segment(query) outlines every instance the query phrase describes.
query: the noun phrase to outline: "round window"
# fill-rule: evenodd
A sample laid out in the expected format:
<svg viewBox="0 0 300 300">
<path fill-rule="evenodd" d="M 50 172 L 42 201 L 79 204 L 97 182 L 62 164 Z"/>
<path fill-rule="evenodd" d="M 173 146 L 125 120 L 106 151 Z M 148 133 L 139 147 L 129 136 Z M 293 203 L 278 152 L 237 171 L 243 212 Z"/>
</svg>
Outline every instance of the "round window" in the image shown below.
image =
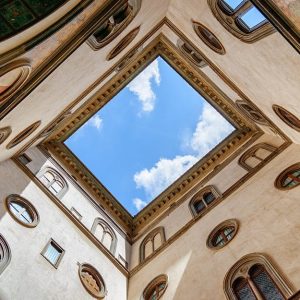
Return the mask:
<svg viewBox="0 0 300 300">
<path fill-rule="evenodd" d="M 36 227 L 39 221 L 39 216 L 37 211 L 35 208 L 29 201 L 22 197 L 18 195 L 11 195 L 6 198 L 6 206 L 9 213 L 17 222 L 24 226 L 29 227 Z"/>
</svg>

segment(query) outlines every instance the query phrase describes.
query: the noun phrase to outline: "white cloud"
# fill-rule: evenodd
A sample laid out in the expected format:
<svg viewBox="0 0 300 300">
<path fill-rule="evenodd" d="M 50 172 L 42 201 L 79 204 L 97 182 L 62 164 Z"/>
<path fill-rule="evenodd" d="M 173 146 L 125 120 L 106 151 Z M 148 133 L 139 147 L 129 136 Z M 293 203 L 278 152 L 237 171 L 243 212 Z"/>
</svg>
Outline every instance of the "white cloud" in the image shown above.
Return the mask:
<svg viewBox="0 0 300 300">
<path fill-rule="evenodd" d="M 202 156 L 209 152 L 209 150 L 215 146 L 227 136 L 234 129 L 230 123 L 220 114 L 215 111 L 214 108 L 207 104 L 204 104 L 202 113 L 199 118 L 199 121 L 193 134 L 190 143 L 191 148 L 198 153 L 198 156 Z"/>
<path fill-rule="evenodd" d="M 189 155 L 183 156 L 177 156 L 173 159 L 161 159 L 150 169 L 144 169 L 134 175 L 134 180 L 136 184 L 137 188 L 143 188 L 148 196 L 151 198 L 155 197 L 167 187 L 182 174 L 196 163 L 197 159 L 195 156 Z"/>
<path fill-rule="evenodd" d="M 154 198 L 185 172 L 193 166 L 196 162 L 221 141 L 234 129 L 227 121 L 208 104 L 204 104 L 203 110 L 199 118 L 195 131 L 191 134 L 188 132 L 184 132 L 183 137 L 183 142 L 181 146 L 189 152 L 194 154 L 186 155 L 178 155 L 173 159 L 162 158 L 150 169 L 144 169 L 134 174 L 134 179 L 137 188 L 143 188 L 149 198 Z"/>
<path fill-rule="evenodd" d="M 142 72 L 133 80 L 128 84 L 129 90 L 135 94 L 138 98 L 142 105 L 142 110 L 145 112 L 150 112 L 154 109 L 156 96 L 152 88 L 152 78 L 158 86 L 160 83 L 160 76 L 158 62 L 159 61 L 155 60 Z"/>
<path fill-rule="evenodd" d="M 147 205 L 147 202 L 144 201 L 138 198 L 134 198 L 133 200 L 133 204 L 134 204 L 137 210 L 138 211 L 139 211 Z"/>
<path fill-rule="evenodd" d="M 99 131 L 101 131 L 103 125 L 103 121 L 98 115 L 94 115 L 86 124 L 87 126 L 91 126 L 95 128 Z"/>
</svg>

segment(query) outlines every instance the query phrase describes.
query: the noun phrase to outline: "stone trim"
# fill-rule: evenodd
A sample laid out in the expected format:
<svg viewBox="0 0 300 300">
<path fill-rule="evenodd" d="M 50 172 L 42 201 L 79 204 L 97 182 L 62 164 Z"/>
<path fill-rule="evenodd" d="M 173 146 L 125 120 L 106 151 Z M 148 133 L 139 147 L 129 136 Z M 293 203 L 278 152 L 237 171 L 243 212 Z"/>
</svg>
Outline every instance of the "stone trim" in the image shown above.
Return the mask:
<svg viewBox="0 0 300 300">
<path fill-rule="evenodd" d="M 141 300 L 149 300 L 151 299 L 146 296 L 150 296 L 148 294 L 154 287 L 163 282 L 165 283 L 165 285 L 164 289 L 162 293 L 156 300 L 161 299 L 161 298 L 165 292 L 168 286 L 168 279 L 169 279 L 167 275 L 165 274 L 161 274 L 153 279 L 145 288 L 142 295 Z"/>
<path fill-rule="evenodd" d="M 9 264 L 11 259 L 11 251 L 9 246 L 7 242 L 4 237 L 0 234 L 0 259 L 0 274 L 4 271 Z"/>
</svg>

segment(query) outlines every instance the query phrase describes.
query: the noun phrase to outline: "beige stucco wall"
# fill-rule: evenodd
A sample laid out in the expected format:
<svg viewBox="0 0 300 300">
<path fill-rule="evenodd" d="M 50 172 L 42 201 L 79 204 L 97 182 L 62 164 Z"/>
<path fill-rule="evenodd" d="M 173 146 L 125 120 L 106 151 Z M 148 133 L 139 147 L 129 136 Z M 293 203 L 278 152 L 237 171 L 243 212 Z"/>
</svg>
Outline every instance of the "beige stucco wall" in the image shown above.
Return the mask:
<svg viewBox="0 0 300 300">
<path fill-rule="evenodd" d="M 230 196 L 197 222 L 190 229 L 134 275 L 129 282 L 129 300 L 139 299 L 144 287 L 157 275 L 164 273 L 169 276 L 169 285 L 165 294 L 162 298 L 175 300 L 184 299 L 188 300 L 199 299 L 226 299 L 223 290 L 223 280 L 226 273 L 233 264 L 244 255 L 254 252 L 259 252 L 267 254 L 291 284 L 295 290 L 300 289 L 300 262 L 298 253 L 300 242 L 296 233 L 299 229 L 300 223 L 299 215 L 300 203 L 298 198 L 299 192 L 298 187 L 287 192 L 277 190 L 274 186 L 274 180 L 282 170 L 300 160 L 299 147 L 294 145 L 290 147 L 262 169 Z M 207 237 L 214 227 L 223 221 L 232 218 L 238 219 L 240 227 L 236 237 L 224 248 L 216 251 L 206 248 L 206 241 Z M 177 223 L 176 218 L 168 223 Z"/>
<path fill-rule="evenodd" d="M 104 279 L 108 290 L 107 300 L 115 300 L 126 299 L 127 287 L 127 279 L 115 266 L 65 215 L 12 161 L 5 161 L 0 166 L 0 174 L 1 178 L 0 187 L 0 232 L 6 239 L 11 249 L 12 255 L 11 261 L 0 277 L 0 300 L 55 299 L 93 299 L 82 286 L 78 274 L 78 263 L 90 263 L 100 272 Z M 27 228 L 14 221 L 4 208 L 3 202 L 6 196 L 13 193 L 20 194 L 29 200 L 36 207 L 41 220 L 36 228 Z M 66 251 L 57 270 L 43 258 L 40 253 L 51 237 Z"/>
</svg>

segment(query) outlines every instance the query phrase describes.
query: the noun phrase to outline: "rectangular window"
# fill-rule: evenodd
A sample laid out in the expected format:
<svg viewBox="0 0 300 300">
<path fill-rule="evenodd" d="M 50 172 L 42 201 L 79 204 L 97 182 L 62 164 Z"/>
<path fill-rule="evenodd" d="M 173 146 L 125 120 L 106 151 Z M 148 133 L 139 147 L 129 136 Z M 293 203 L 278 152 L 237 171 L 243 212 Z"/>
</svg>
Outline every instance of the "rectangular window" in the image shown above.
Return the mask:
<svg viewBox="0 0 300 300">
<path fill-rule="evenodd" d="M 24 165 L 26 165 L 32 161 L 29 156 L 24 153 L 22 154 L 18 157 L 18 160 Z"/>
<path fill-rule="evenodd" d="M 46 246 L 41 253 L 43 257 L 47 259 L 55 268 L 57 268 L 63 256 L 65 251 L 52 239 L 50 239 L 50 240 Z"/>
<path fill-rule="evenodd" d="M 82 216 L 73 206 L 70 211 L 71 211 L 71 212 L 78 220 L 82 220 Z"/>
<path fill-rule="evenodd" d="M 126 258 L 123 258 L 120 254 L 118 258 L 122 265 L 126 268 L 128 268 L 128 262 L 124 259 Z"/>
</svg>

